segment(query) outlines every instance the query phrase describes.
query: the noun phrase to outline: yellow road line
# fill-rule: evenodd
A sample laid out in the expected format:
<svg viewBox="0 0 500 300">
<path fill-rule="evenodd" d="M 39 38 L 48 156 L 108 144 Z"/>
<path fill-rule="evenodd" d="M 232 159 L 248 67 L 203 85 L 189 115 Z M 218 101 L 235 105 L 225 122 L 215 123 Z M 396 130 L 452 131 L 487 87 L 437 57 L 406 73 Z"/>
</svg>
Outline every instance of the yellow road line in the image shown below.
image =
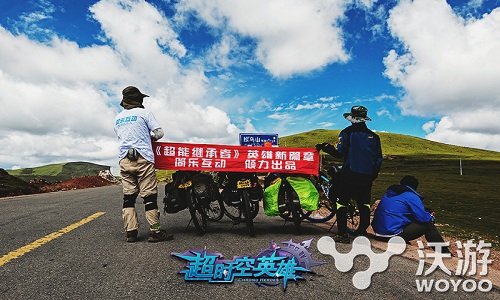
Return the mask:
<svg viewBox="0 0 500 300">
<path fill-rule="evenodd" d="M 50 234 L 47 235 L 33 242 L 15 250 L 8 253 L 0 258 L 0 267 L 4 265 L 14 259 L 18 258 L 43 245 L 87 223 L 105 214 L 105 212 L 98 212 L 94 214 L 79 221 Z"/>
</svg>

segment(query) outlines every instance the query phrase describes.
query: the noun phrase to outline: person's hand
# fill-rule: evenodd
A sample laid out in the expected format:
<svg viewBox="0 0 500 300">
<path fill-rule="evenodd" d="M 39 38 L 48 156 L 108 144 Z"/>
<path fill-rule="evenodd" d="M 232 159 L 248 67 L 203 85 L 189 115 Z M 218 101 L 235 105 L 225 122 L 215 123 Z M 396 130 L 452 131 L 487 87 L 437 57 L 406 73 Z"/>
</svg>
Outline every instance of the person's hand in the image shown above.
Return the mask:
<svg viewBox="0 0 500 300">
<path fill-rule="evenodd" d="M 325 142 L 326 143 L 316 144 L 315 148 L 319 151 L 322 150 L 326 149 L 324 148 L 329 144 Z"/>
</svg>

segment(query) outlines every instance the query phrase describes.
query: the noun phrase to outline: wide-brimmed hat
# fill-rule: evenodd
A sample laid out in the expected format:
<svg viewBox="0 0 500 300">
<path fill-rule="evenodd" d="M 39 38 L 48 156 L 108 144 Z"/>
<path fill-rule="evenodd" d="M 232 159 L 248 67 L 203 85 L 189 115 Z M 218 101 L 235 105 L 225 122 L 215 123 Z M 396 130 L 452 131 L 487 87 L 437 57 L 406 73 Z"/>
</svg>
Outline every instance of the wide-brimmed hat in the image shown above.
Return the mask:
<svg viewBox="0 0 500 300">
<path fill-rule="evenodd" d="M 359 106 L 354 106 L 351 108 L 351 112 L 343 114 L 344 118 L 346 118 L 350 117 L 357 120 L 367 121 L 371 121 L 371 120 L 367 115 L 368 110 L 366 107 L 357 105 Z"/>
<path fill-rule="evenodd" d="M 142 107 L 143 98 L 148 97 L 150 96 L 145 94 L 144 94 L 136 87 L 132 86 L 128 86 L 122 90 L 122 100 L 120 104 L 123 108 L 124 107 L 128 104 L 134 106 Z"/>
<path fill-rule="evenodd" d="M 123 98 L 124 99 L 142 100 L 145 97 L 149 97 L 149 95 L 143 94 L 137 87 L 131 86 L 127 86 L 129 87 L 124 88 L 122 92 Z"/>
</svg>

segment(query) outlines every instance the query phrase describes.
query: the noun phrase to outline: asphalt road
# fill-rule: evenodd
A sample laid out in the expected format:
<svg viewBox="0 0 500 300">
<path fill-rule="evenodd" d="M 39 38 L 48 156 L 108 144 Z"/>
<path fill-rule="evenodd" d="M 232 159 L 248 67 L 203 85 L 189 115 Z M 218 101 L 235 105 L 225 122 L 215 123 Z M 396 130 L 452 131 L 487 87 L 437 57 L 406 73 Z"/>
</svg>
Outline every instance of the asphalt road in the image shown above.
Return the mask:
<svg viewBox="0 0 500 300">
<path fill-rule="evenodd" d="M 336 269 L 331 257 L 322 255 L 317 249 L 316 241 L 327 233 L 325 229 L 309 224 L 304 224 L 302 236 L 293 236 L 293 224 L 284 224 L 283 219 L 267 217 L 261 212 L 255 221 L 256 237 L 252 239 L 246 235 L 244 223 L 235 226 L 225 217 L 220 223 L 209 223 L 209 233 L 202 237 L 197 236 L 192 226 L 186 228 L 190 217 L 187 210 L 171 215 L 162 214 L 162 227 L 175 235 L 174 241 L 155 244 L 147 243 L 148 228 L 143 213 L 143 205 L 138 203 L 137 207 L 141 224 L 139 242 L 131 244 L 124 241 L 124 235 L 121 231 L 121 188 L 116 186 L 52 193 L 0 199 L 0 258 L 15 250 L 99 212 L 104 214 L 47 242 L 19 257 L 0 266 L 0 299 L 175 299 L 182 297 L 189 299 L 302 299 L 346 299 L 350 298 L 375 299 L 458 299 L 500 299 L 500 291 L 467 293 L 463 291 L 442 293 L 437 291 L 422 293 L 417 291 L 415 280 L 418 263 L 399 256 L 393 257 L 388 270 L 374 275 L 370 288 L 358 291 L 352 284 L 352 277 L 357 271 L 366 270 L 370 264 L 367 257 L 356 257 L 354 270 L 343 274 Z M 305 280 L 289 283 L 285 292 L 282 286 L 258 286 L 252 283 L 212 284 L 206 282 L 186 283 L 179 273 L 186 263 L 170 255 L 174 252 L 206 248 L 211 251 L 223 253 L 227 259 L 243 255 L 254 255 L 269 246 L 270 241 L 286 241 L 292 239 L 296 242 L 314 238 L 310 249 L 314 258 L 328 263 L 313 268 L 314 274 L 304 274 Z M 436 272 L 425 279 L 450 279 L 443 272 Z M 340 251 L 349 252 L 350 245 L 340 245 Z M 159 204 L 163 196 L 160 192 Z"/>
</svg>

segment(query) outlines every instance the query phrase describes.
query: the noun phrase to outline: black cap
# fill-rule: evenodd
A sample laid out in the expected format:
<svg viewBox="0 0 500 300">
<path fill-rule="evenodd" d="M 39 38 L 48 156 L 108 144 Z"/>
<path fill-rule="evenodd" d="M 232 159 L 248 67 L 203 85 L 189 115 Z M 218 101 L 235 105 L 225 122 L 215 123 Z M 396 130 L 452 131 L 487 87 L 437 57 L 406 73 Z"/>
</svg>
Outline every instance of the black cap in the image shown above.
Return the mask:
<svg viewBox="0 0 500 300">
<path fill-rule="evenodd" d="M 137 87 L 131 86 L 127 86 L 129 87 L 124 88 L 122 92 L 123 98 L 122 100 L 127 99 L 136 100 L 140 100 L 141 102 L 144 97 L 149 97 L 148 95 L 141 93 L 139 89 Z"/>
<path fill-rule="evenodd" d="M 345 113 L 343 114 L 344 118 L 346 118 L 350 116 L 355 119 L 358 119 L 371 121 L 371 120 L 367 115 L 368 110 L 366 107 L 362 106 L 353 106 L 350 113 Z"/>
</svg>

